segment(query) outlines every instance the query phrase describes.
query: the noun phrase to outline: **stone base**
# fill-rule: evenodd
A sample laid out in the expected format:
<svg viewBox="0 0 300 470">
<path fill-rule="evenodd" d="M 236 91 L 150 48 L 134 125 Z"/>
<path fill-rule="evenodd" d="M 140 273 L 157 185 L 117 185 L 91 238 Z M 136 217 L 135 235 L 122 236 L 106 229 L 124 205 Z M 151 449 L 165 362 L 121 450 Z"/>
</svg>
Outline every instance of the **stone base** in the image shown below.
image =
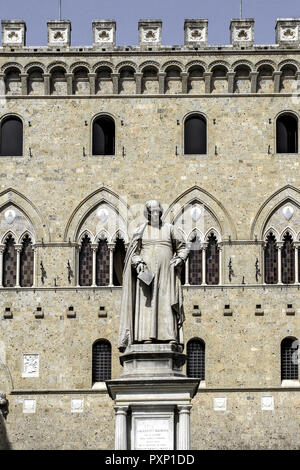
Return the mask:
<svg viewBox="0 0 300 470">
<path fill-rule="evenodd" d="M 120 358 L 121 365 L 123 366 L 123 372 L 120 377 L 158 377 L 177 376 L 184 377 L 185 375 L 182 370 L 186 360 L 186 355 L 182 353 L 182 349 L 181 345 L 152 343 L 154 344 L 135 344 L 128 347 L 125 352 Z"/>
<path fill-rule="evenodd" d="M 163 344 L 136 344 L 128 348 L 120 360 L 124 368 L 123 374 L 117 379 L 105 382 L 110 396 L 115 402 L 115 450 L 190 450 L 190 417 L 191 401 L 197 391 L 200 380 L 186 377 L 182 370 L 186 357 L 182 352 L 181 347 L 177 345 Z"/>
</svg>

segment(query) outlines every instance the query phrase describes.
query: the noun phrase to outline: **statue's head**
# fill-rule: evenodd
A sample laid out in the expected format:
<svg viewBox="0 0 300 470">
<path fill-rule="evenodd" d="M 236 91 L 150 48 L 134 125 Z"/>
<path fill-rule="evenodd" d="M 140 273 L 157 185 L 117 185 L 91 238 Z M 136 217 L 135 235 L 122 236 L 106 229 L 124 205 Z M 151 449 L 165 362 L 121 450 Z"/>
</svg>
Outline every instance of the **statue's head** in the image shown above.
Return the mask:
<svg viewBox="0 0 300 470">
<path fill-rule="evenodd" d="M 146 202 L 145 206 L 144 213 L 145 216 L 152 225 L 155 225 L 159 223 L 162 215 L 163 214 L 163 210 L 161 205 L 159 201 L 155 200 L 151 200 Z"/>
</svg>

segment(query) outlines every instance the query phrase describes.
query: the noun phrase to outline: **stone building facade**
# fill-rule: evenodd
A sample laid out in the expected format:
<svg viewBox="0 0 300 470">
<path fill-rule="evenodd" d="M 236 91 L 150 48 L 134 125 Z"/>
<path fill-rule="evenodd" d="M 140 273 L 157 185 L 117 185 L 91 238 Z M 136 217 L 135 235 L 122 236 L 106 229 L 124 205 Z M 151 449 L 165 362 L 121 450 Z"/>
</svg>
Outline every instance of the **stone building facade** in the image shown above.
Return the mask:
<svg viewBox="0 0 300 470">
<path fill-rule="evenodd" d="M 106 376 L 118 377 L 121 372 L 117 343 L 121 289 L 115 258 L 121 257 L 146 200 L 158 198 L 164 207 L 164 220 L 176 223 L 188 243 L 197 243 L 183 274 L 185 311 L 185 341 L 190 350 L 190 374 L 197 373 L 202 380 L 191 411 L 191 449 L 299 449 L 300 401 L 297 359 L 297 345 L 291 346 L 300 336 L 299 264 L 300 220 L 299 135 L 300 19 L 278 19 L 275 45 L 254 44 L 254 19 L 231 20 L 229 45 L 209 46 L 207 20 L 190 20 L 184 23 L 184 46 L 162 46 L 160 20 L 139 21 L 139 46 L 116 46 L 116 22 L 105 20 L 93 21 L 93 46 L 71 47 L 71 22 L 48 21 L 48 46 L 26 47 L 26 24 L 22 21 L 3 21 L 0 54 L 0 126 L 1 130 L 0 219 L 0 389 L 7 394 L 0 404 L 0 447 L 16 449 L 113 449 L 114 407 L 101 376 L 101 358 L 105 357 Z M 187 151 L 188 122 L 200 125 L 205 144 L 198 153 Z M 97 126 L 112 139 L 110 147 L 95 154 Z M 100 381 L 93 378 L 93 362 L 100 358 Z"/>
</svg>

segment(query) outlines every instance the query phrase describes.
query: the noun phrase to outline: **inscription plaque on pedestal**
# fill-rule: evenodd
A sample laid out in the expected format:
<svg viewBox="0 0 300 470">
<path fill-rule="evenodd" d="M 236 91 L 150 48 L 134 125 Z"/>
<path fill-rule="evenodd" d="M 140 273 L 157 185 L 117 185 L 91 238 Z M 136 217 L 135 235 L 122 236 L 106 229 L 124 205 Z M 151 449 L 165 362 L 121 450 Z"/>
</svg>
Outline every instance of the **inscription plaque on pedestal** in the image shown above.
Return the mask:
<svg viewBox="0 0 300 470">
<path fill-rule="evenodd" d="M 160 415 L 155 413 L 153 415 L 149 414 L 137 415 L 133 413 L 132 420 L 132 429 L 131 438 L 132 442 L 131 446 L 132 450 L 174 450 L 174 413 Z"/>
</svg>

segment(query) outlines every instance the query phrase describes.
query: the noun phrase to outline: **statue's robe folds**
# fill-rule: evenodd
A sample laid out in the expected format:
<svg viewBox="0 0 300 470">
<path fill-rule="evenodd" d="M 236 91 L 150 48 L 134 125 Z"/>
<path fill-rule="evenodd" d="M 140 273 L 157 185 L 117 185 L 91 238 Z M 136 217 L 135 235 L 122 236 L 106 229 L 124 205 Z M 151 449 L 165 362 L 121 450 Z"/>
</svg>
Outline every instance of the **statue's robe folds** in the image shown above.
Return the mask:
<svg viewBox="0 0 300 470">
<path fill-rule="evenodd" d="M 125 350 L 128 345 L 149 340 L 164 342 L 175 341 L 183 345 L 183 336 L 182 327 L 184 320 L 183 301 L 181 285 L 181 269 L 170 265 L 171 258 L 180 258 L 185 261 L 189 253 L 183 238 L 179 231 L 172 224 L 164 223 L 157 227 L 145 224 L 136 231 L 126 253 L 125 263 L 123 275 L 123 285 L 121 306 L 119 340 L 118 346 L 121 351 Z M 143 261 L 154 275 L 152 283 L 148 286 L 137 278 L 136 266 Z"/>
</svg>

